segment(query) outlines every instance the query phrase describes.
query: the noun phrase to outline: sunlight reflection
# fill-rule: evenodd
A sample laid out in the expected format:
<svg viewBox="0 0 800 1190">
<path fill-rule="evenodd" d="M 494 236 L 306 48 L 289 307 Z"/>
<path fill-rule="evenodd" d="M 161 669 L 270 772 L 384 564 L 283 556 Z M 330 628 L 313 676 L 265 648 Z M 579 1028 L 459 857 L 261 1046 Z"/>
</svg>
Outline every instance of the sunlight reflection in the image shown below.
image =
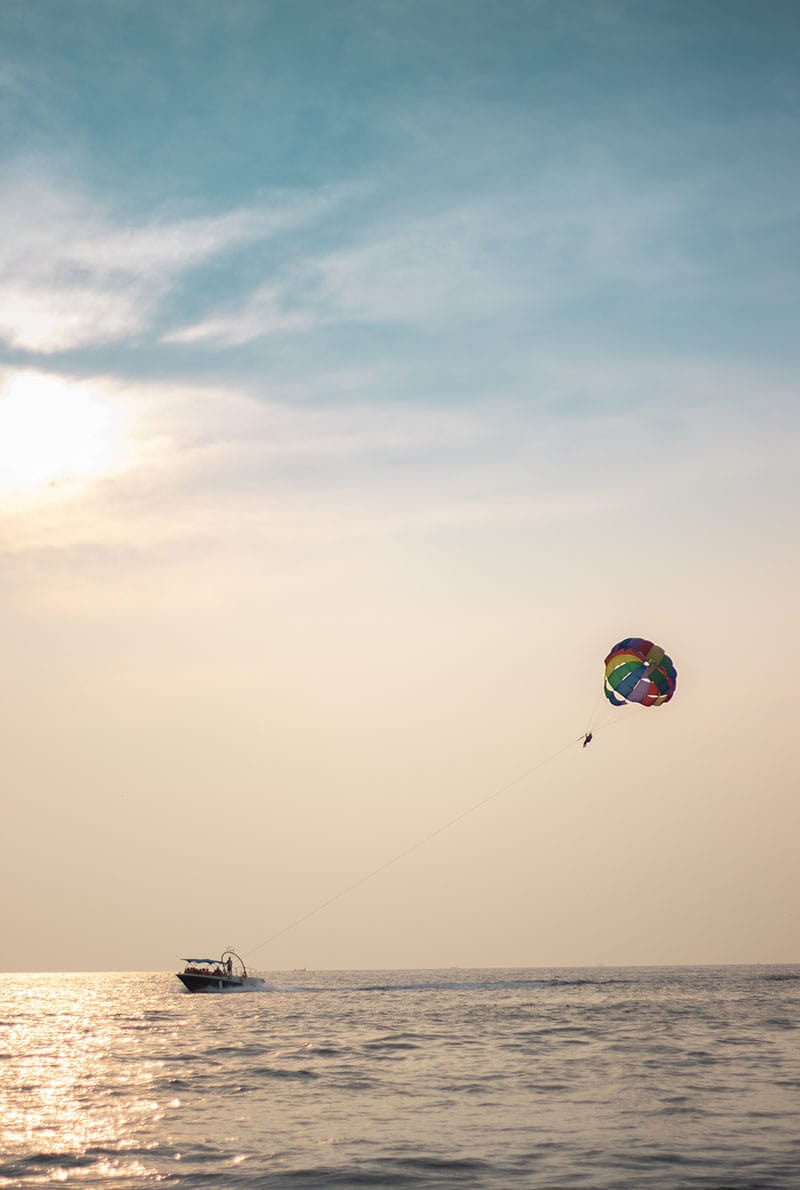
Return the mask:
<svg viewBox="0 0 800 1190">
<path fill-rule="evenodd" d="M 135 1057 L 135 1037 L 121 1030 L 107 999 L 89 987 L 85 976 L 25 976 L 25 1006 L 0 1031 L 2 1052 L 7 1064 L 8 1080 L 0 1080 L 0 1103 L 6 1160 L 22 1154 L 36 1154 L 36 1165 L 47 1168 L 50 1180 L 64 1181 L 89 1160 L 97 1171 L 98 1158 L 110 1179 L 121 1176 L 120 1157 L 108 1162 L 104 1149 L 118 1154 L 128 1146 L 123 1140 L 154 1115 L 159 1103 L 152 1096 L 152 1081 L 164 1063 Z M 2 1082 L 24 1093 L 12 1098 L 3 1091 Z M 131 1073 L 121 1073 L 119 1068 L 127 1059 L 132 1062 Z M 127 1174 L 131 1165 L 123 1159 Z"/>
</svg>

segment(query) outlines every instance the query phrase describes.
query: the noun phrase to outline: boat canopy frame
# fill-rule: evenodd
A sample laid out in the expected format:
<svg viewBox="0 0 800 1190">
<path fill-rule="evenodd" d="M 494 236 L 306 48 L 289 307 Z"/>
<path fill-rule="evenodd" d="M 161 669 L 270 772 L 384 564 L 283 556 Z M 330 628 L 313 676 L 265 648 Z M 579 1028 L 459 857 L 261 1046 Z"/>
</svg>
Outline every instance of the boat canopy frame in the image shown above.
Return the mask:
<svg viewBox="0 0 800 1190">
<path fill-rule="evenodd" d="M 226 948 L 219 958 L 182 958 L 184 962 L 191 966 L 206 966 L 214 968 L 225 967 L 229 959 L 231 960 L 232 974 L 235 978 L 247 977 L 248 973 L 245 962 L 240 955 L 231 948 Z"/>
</svg>

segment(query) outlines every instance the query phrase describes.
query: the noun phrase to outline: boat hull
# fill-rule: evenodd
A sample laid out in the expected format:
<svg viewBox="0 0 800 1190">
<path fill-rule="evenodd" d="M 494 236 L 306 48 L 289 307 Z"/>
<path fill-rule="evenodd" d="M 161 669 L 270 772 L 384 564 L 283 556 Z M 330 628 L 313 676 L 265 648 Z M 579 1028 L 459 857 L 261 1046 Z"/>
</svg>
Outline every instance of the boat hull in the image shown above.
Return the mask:
<svg viewBox="0 0 800 1190">
<path fill-rule="evenodd" d="M 247 976 L 241 977 L 211 974 L 199 974 L 184 972 L 179 972 L 177 977 L 189 992 L 217 993 L 222 992 L 250 990 L 262 990 L 266 988 L 265 981 L 257 977 Z"/>
</svg>

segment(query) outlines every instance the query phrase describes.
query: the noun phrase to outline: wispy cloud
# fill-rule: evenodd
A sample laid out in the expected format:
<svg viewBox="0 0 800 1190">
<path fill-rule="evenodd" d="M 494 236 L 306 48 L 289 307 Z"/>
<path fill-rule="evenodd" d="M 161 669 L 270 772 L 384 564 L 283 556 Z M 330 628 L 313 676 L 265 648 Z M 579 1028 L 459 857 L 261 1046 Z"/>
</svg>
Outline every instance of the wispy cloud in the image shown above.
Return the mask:
<svg viewBox="0 0 800 1190">
<path fill-rule="evenodd" d="M 266 239 L 315 217 L 327 201 L 325 196 L 297 199 L 285 198 L 275 203 L 238 208 L 216 216 L 125 220 L 83 193 L 63 188 L 49 176 L 25 176 L 13 171 L 0 191 L 0 276 L 0 335 L 11 346 L 44 354 L 134 337 L 150 324 L 165 296 L 185 272 L 243 244 Z"/>
<path fill-rule="evenodd" d="M 268 335 L 311 329 L 320 319 L 309 309 L 293 309 L 287 306 L 284 292 L 277 285 L 266 285 L 258 288 L 241 306 L 231 312 L 221 313 L 168 333 L 161 338 L 164 343 L 185 344 L 207 342 L 230 346 L 240 345 Z"/>
<path fill-rule="evenodd" d="M 514 196 L 486 185 L 482 193 L 469 199 L 452 195 L 427 210 L 425 200 L 406 207 L 400 219 L 382 191 L 361 223 L 353 216 L 338 248 L 308 248 L 254 289 L 250 295 L 165 335 L 163 341 L 237 345 L 270 335 L 344 323 L 403 325 L 436 329 L 513 314 L 535 318 L 577 298 L 582 301 L 611 284 L 636 294 L 646 286 L 677 287 L 690 283 L 694 267 L 676 244 L 691 197 L 689 187 L 666 196 L 646 187 L 630 194 L 614 176 L 594 174 L 588 172 L 531 181 Z"/>
<path fill-rule="evenodd" d="M 508 301 L 509 280 L 502 279 L 501 264 L 486 251 L 488 236 L 497 240 L 496 228 L 490 232 L 485 213 L 455 208 L 436 215 L 411 217 L 396 226 L 381 220 L 364 231 L 354 223 L 349 230 L 349 246 L 333 251 L 307 252 L 237 304 L 164 336 L 165 342 L 204 342 L 233 346 L 265 336 L 344 322 L 445 324 L 464 316 L 475 316 L 495 309 L 502 289 Z"/>
</svg>

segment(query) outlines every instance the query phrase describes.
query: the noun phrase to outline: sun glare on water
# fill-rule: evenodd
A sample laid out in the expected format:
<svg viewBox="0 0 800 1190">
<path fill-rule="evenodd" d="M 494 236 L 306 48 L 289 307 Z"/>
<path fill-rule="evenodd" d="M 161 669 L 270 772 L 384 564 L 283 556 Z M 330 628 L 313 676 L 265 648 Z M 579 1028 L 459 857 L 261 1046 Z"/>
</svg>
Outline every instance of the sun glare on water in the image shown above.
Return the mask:
<svg viewBox="0 0 800 1190">
<path fill-rule="evenodd" d="M 118 403 L 102 397 L 89 386 L 34 372 L 23 372 L 12 376 L 0 389 L 0 487 L 28 493 L 51 485 L 88 480 L 117 467 L 123 459 L 124 431 Z"/>
</svg>

